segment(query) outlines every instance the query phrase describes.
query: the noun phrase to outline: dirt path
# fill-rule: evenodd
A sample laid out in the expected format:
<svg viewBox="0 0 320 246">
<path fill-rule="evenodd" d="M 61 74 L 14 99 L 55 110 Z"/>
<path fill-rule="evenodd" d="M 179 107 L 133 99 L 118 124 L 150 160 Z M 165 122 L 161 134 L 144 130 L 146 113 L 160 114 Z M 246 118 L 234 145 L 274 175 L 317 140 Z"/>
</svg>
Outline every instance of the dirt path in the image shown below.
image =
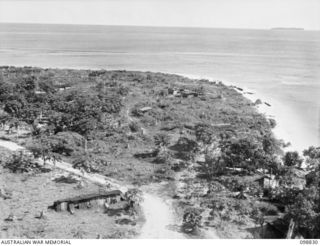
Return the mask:
<svg viewBox="0 0 320 246">
<path fill-rule="evenodd" d="M 141 231 L 139 238 L 184 238 L 182 234 L 169 229 L 170 225 L 173 225 L 175 221 L 173 212 L 171 209 L 169 204 L 157 195 L 150 194 L 149 192 L 143 191 L 143 200 L 141 204 L 142 209 L 145 216 L 146 221 Z M 111 186 L 120 190 L 123 192 L 127 191 L 130 187 L 123 184 L 119 184 L 117 181 L 98 174 L 92 174 L 84 173 L 79 170 L 73 168 L 71 164 L 64 162 L 59 162 L 53 163 L 48 161 L 47 164 L 63 170 L 81 177 L 91 182 L 99 185 L 103 185 L 110 184 Z M 8 141 L 0 140 L 0 146 L 8 149 L 12 151 L 23 150 L 25 148 L 15 143 Z"/>
<path fill-rule="evenodd" d="M 82 172 L 78 169 L 74 169 L 71 164 L 61 161 L 53 163 L 54 162 L 48 161 L 47 160 L 46 164 L 63 170 L 73 174 L 81 177 L 93 183 L 100 185 L 105 185 L 109 184 L 113 187 L 122 191 L 122 192 L 126 192 L 127 191 L 129 187 L 125 187 L 125 186 L 120 184 L 116 181 L 110 178 L 105 178 L 107 177 L 97 174 L 90 174 Z M 0 140 L 0 146 L 8 149 L 12 151 L 24 150 L 25 148 L 13 142 L 2 140 Z M 43 161 L 39 159 L 39 162 L 43 163 Z"/>
<path fill-rule="evenodd" d="M 183 234 L 176 232 L 169 226 L 173 226 L 175 222 L 174 217 L 169 205 L 164 201 L 160 197 L 146 193 L 144 193 L 144 201 L 141 205 L 147 219 L 146 222 L 142 228 L 139 238 L 151 239 L 155 239 L 164 238 L 169 239 L 184 238 Z"/>
<path fill-rule="evenodd" d="M 13 151 L 21 150 L 25 149 L 25 148 L 15 143 L 10 141 L 0 140 L 0 146 L 10 150 Z"/>
<path fill-rule="evenodd" d="M 181 239 L 186 238 L 184 234 L 179 232 L 180 228 L 180 222 L 178 221 L 172 208 L 172 203 L 171 205 L 170 200 L 166 200 L 165 197 L 161 197 L 156 194 L 163 193 L 163 185 L 159 184 L 152 184 L 140 188 L 144 193 L 144 201 L 141 205 L 147 219 L 146 222 L 142 228 L 139 238 L 156 239 L 164 238 L 167 239 Z"/>
<path fill-rule="evenodd" d="M 188 191 L 187 183 L 184 182 L 184 180 L 195 180 L 196 178 L 197 173 L 194 170 L 194 162 L 189 168 L 184 170 L 176 175 L 176 181 L 177 179 L 176 185 L 176 189 L 178 192 L 179 193 L 183 194 L 187 189 Z M 206 239 L 218 239 L 220 238 L 217 233 L 217 231 L 213 228 L 207 227 L 201 231 L 201 236 L 199 237 Z"/>
<path fill-rule="evenodd" d="M 143 200 L 141 204 L 142 209 L 146 218 L 146 222 L 142 228 L 139 238 L 144 239 L 158 239 L 162 238 L 169 239 L 181 238 L 185 238 L 182 233 L 179 233 L 173 230 L 175 222 L 175 217 L 170 205 L 165 200 L 158 196 L 152 194 L 157 193 L 154 191 L 150 192 L 150 187 L 148 192 L 143 191 Z M 126 111 L 126 116 L 130 123 L 137 121 L 130 116 L 130 107 Z M 147 130 L 141 126 L 141 128 L 143 135 L 147 135 Z"/>
</svg>

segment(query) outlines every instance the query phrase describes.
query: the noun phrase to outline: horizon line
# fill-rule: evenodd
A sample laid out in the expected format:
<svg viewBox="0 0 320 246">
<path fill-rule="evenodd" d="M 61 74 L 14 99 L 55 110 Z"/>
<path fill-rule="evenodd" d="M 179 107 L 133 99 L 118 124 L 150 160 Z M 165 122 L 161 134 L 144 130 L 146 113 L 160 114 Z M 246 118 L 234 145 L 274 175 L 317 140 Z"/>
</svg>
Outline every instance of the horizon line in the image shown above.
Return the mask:
<svg viewBox="0 0 320 246">
<path fill-rule="evenodd" d="M 268 28 L 258 28 L 242 27 L 236 28 L 238 27 L 223 27 L 191 26 L 172 26 L 164 25 L 166 26 L 154 25 L 132 25 L 128 24 L 124 25 L 110 24 L 102 24 L 80 23 L 48 23 L 42 22 L 44 23 L 32 22 L 0 22 L 0 24 L 9 24 L 30 25 L 58 25 L 79 26 L 98 26 L 103 27 L 101 26 L 118 27 L 136 27 L 157 28 L 179 28 L 200 29 L 227 29 L 248 30 L 267 30 L 282 31 L 280 30 L 287 31 L 320 31 L 320 29 L 307 29 L 303 27 L 290 27 L 276 26 Z"/>
</svg>

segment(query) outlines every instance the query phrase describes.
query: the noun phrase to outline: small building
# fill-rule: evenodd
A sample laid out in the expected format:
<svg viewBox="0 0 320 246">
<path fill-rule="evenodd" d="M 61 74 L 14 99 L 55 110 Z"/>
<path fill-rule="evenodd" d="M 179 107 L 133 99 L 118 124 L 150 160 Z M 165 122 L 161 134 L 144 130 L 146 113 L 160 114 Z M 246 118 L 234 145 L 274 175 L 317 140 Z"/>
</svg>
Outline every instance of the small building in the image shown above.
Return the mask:
<svg viewBox="0 0 320 246">
<path fill-rule="evenodd" d="M 139 111 L 141 113 L 145 113 L 151 110 L 153 108 L 151 107 L 142 107 L 144 108 L 140 108 Z"/>
<path fill-rule="evenodd" d="M 54 209 L 57 211 L 68 211 L 73 214 L 74 213 L 74 209 L 89 209 L 92 207 L 105 207 L 105 204 L 114 204 L 125 200 L 123 194 L 120 190 L 113 190 L 113 191 L 97 193 L 90 194 L 73 197 L 55 201 L 53 205 L 48 208 Z"/>
<path fill-rule="evenodd" d="M 70 86 L 63 86 L 65 87 L 61 87 L 60 86 L 59 91 L 63 91 L 67 90 L 71 88 Z"/>
<path fill-rule="evenodd" d="M 198 95 L 199 94 L 195 92 L 187 89 L 183 90 L 181 92 L 182 97 L 188 98 L 189 97 L 197 97 Z"/>
<path fill-rule="evenodd" d="M 264 189 L 274 189 L 278 187 L 279 187 L 279 180 L 276 179 L 274 175 L 265 175 L 255 180 L 255 182 L 258 182 L 260 186 Z"/>
<path fill-rule="evenodd" d="M 171 95 L 176 95 L 177 94 L 179 90 L 176 88 L 168 88 L 168 94 Z"/>
<path fill-rule="evenodd" d="M 35 94 L 39 95 L 42 94 L 46 94 L 46 92 L 45 91 L 37 90 L 36 89 Z"/>
</svg>

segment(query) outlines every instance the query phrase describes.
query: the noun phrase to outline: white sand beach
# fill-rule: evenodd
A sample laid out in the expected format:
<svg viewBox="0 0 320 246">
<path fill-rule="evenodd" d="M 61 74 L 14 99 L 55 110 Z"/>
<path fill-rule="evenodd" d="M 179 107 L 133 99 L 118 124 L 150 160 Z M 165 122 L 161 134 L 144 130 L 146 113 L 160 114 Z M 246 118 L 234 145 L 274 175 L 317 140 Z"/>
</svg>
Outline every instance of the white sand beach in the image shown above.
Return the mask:
<svg viewBox="0 0 320 246">
<path fill-rule="evenodd" d="M 220 81 L 226 85 L 230 86 L 234 86 L 241 87 L 242 91 L 237 89 L 237 91 L 254 103 L 258 99 L 262 100 L 262 104 L 255 106 L 259 112 L 265 115 L 269 119 L 275 119 L 277 124 L 273 131 L 277 139 L 282 139 L 286 143 L 290 142 L 291 145 L 285 148 L 285 151 L 297 151 L 301 154 L 304 149 L 306 149 L 313 144 L 309 142 L 308 135 L 302 131 L 302 119 L 298 117 L 295 113 L 290 107 L 285 105 L 279 101 L 272 98 L 269 98 L 249 88 L 243 87 L 242 86 L 228 81 L 224 79 L 215 79 L 210 77 L 193 75 L 178 74 L 192 79 L 206 79 L 210 81 Z"/>
<path fill-rule="evenodd" d="M 287 106 L 282 104 L 282 103 L 271 98 L 267 98 L 254 92 L 250 91 L 250 94 L 246 93 L 248 90 L 244 89 L 244 93 L 242 93 L 244 96 L 254 102 L 258 99 L 262 100 L 262 104 L 256 106 L 256 107 L 260 113 L 265 114 L 266 117 L 276 120 L 277 124 L 273 131 L 276 137 L 285 141 L 285 143 L 291 142 L 291 145 L 284 149 L 287 151 L 297 151 L 301 153 L 305 149 L 307 149 L 310 145 L 308 137 L 301 131 L 302 127 L 301 125 L 302 123 L 300 118 L 295 114 L 291 108 Z"/>
</svg>

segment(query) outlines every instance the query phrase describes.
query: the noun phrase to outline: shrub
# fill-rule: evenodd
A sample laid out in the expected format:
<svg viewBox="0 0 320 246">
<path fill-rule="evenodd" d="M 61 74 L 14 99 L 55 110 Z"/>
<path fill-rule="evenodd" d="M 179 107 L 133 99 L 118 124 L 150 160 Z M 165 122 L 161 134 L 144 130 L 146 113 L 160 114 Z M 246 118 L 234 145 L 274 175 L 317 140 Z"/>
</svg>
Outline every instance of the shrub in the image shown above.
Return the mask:
<svg viewBox="0 0 320 246">
<path fill-rule="evenodd" d="M 155 145 L 158 147 L 165 147 L 169 145 L 170 143 L 170 136 L 167 134 L 163 133 L 159 133 L 155 135 L 154 138 Z"/>
<path fill-rule="evenodd" d="M 295 204 L 297 196 L 302 192 L 299 189 L 295 188 L 286 188 L 280 187 L 282 188 L 275 189 L 270 192 L 270 197 L 271 199 L 285 205 Z"/>
<path fill-rule="evenodd" d="M 159 151 L 156 157 L 153 162 L 159 164 L 168 164 L 172 161 L 172 157 L 170 152 L 166 150 L 163 150 Z"/>
<path fill-rule="evenodd" d="M 202 124 L 201 122 L 201 124 L 197 124 L 195 127 L 195 133 L 197 141 L 201 142 L 208 145 L 212 143 L 216 140 L 214 131 L 212 126 L 206 124 Z"/>
<path fill-rule="evenodd" d="M 201 164 L 199 169 L 202 176 L 206 177 L 207 179 L 212 180 L 215 176 L 219 176 L 224 174 L 226 172 L 226 168 L 225 164 L 222 160 L 219 155 L 219 149 L 215 149 L 215 150 L 207 152 L 205 156 L 205 161 L 202 163 Z"/>
<path fill-rule="evenodd" d="M 164 179 L 169 180 L 173 180 L 175 175 L 175 173 L 168 164 L 167 166 L 166 164 L 166 166 L 155 170 L 155 175 L 158 179 L 162 180 Z"/>
<path fill-rule="evenodd" d="M 141 117 L 143 115 L 139 110 L 138 106 L 134 107 L 131 111 L 131 115 L 135 117 Z"/>
<path fill-rule="evenodd" d="M 271 216 L 278 215 L 278 211 L 277 207 L 271 204 L 264 203 L 260 203 L 258 207 L 262 214 L 266 215 L 267 216 Z"/>
<path fill-rule="evenodd" d="M 73 161 L 73 168 L 83 170 L 88 173 L 96 173 L 100 171 L 101 166 L 108 165 L 107 161 L 106 161 L 102 159 L 96 158 L 93 156 L 89 154 L 85 153 Z"/>
<path fill-rule="evenodd" d="M 319 207 L 319 203 L 313 203 L 316 202 L 302 194 L 300 194 L 295 197 L 295 202 L 289 208 L 288 215 L 287 213 L 288 220 L 292 219 L 297 225 L 295 229 L 299 232 L 301 232 L 305 238 L 319 238 L 320 232 L 319 221 L 320 217 L 318 209 Z"/>
<path fill-rule="evenodd" d="M 139 123 L 134 122 L 130 122 L 129 127 L 132 133 L 133 131 L 134 133 L 139 131 L 140 129 L 139 125 L 137 124 Z"/>
<path fill-rule="evenodd" d="M 61 132 L 57 134 L 51 137 L 50 136 L 50 141 L 52 141 L 52 152 L 69 156 L 74 152 L 79 151 L 83 148 L 85 139 L 84 138 L 84 137 L 77 133 L 73 132 Z"/>
<path fill-rule="evenodd" d="M 7 160 L 4 166 L 6 168 L 10 170 L 15 173 L 26 173 L 43 171 L 44 170 L 42 166 L 34 159 L 29 155 L 22 152 L 23 151 L 20 151 L 13 153 L 11 157 Z"/>
<path fill-rule="evenodd" d="M 175 161 L 177 162 L 172 162 L 171 165 L 171 169 L 174 171 L 178 172 L 183 170 L 188 167 L 188 163 L 185 161 Z"/>
<path fill-rule="evenodd" d="M 60 155 L 54 152 L 54 147 L 55 143 L 50 139 L 46 136 L 42 136 L 38 139 L 35 139 L 28 147 L 28 148 L 35 158 L 41 158 L 44 162 L 45 165 L 46 161 L 53 161 L 53 162 L 61 160 Z"/>
<path fill-rule="evenodd" d="M 195 152 L 197 150 L 198 146 L 197 142 L 191 139 L 184 137 L 180 137 L 177 142 L 173 147 L 173 149 L 180 152 L 184 151 L 191 152 Z"/>
<path fill-rule="evenodd" d="M 183 216 L 183 230 L 188 233 L 192 233 L 201 225 L 202 215 L 201 217 L 201 212 L 199 209 L 193 208 L 189 208 L 185 210 Z"/>
<path fill-rule="evenodd" d="M 269 119 L 269 123 L 271 128 L 275 128 L 276 126 L 277 125 L 275 120 L 273 119 Z"/>
<path fill-rule="evenodd" d="M 285 156 L 283 158 L 284 165 L 287 166 L 291 167 L 294 166 L 301 166 L 301 165 L 303 161 L 304 160 L 300 157 L 298 152 L 296 151 L 292 151 L 294 152 L 286 152 Z"/>
</svg>

